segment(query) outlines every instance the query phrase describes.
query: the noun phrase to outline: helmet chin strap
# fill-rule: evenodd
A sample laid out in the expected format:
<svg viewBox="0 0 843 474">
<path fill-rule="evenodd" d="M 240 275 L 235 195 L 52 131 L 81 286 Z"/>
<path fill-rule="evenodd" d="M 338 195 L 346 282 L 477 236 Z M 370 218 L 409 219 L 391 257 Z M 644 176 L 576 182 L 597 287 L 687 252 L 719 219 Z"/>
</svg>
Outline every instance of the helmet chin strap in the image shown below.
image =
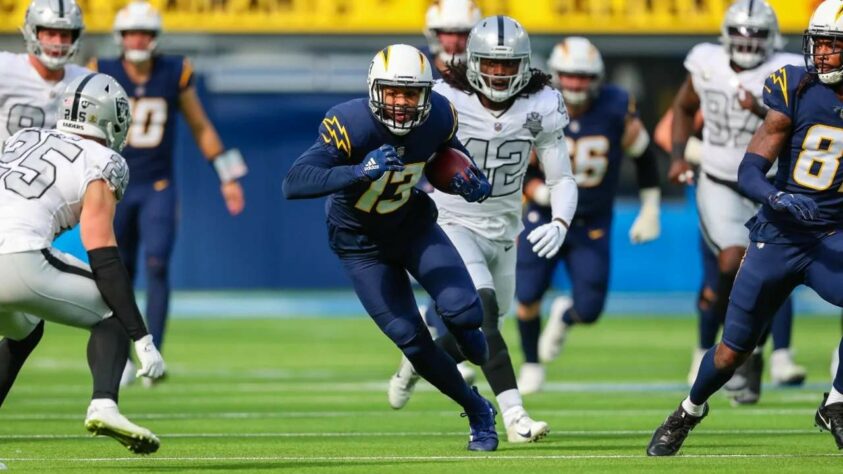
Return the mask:
<svg viewBox="0 0 843 474">
<path fill-rule="evenodd" d="M 141 63 L 147 61 L 151 58 L 152 54 L 152 49 L 125 49 L 124 56 L 126 60 L 132 63 Z"/>
<path fill-rule="evenodd" d="M 566 104 L 573 106 L 578 106 L 584 104 L 589 98 L 589 91 L 573 91 L 566 89 L 562 89 L 563 98 Z"/>
</svg>

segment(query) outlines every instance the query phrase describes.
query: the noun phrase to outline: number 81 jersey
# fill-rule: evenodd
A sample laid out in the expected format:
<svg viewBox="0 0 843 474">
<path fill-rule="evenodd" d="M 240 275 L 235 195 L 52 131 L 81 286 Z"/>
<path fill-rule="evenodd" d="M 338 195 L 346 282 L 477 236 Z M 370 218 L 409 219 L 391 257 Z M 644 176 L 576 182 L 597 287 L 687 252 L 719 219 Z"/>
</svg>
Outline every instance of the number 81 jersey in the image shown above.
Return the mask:
<svg viewBox="0 0 843 474">
<path fill-rule="evenodd" d="M 563 130 L 568 122 L 568 115 L 559 92 L 547 86 L 534 94 L 518 96 L 510 107 L 498 115 L 483 106 L 476 93 L 469 94 L 440 81 L 434 86 L 434 90 L 449 99 L 457 111 L 459 121 L 458 138 L 487 177 L 492 186 L 491 196 L 482 203 L 468 203 L 461 197 L 434 190 L 432 197 L 439 208 L 439 223 L 453 223 L 466 227 L 491 240 L 513 241 L 524 226 L 521 220 L 522 208 L 521 198 L 523 182 L 533 147 L 551 146 L 563 139 Z"/>
</svg>

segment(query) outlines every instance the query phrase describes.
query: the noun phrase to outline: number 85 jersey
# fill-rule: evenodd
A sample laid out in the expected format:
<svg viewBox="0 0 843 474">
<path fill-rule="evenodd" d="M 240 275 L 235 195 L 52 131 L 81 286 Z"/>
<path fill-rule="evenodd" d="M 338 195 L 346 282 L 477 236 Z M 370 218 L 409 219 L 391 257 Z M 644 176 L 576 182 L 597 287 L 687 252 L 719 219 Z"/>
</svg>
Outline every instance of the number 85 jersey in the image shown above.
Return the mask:
<svg viewBox="0 0 843 474">
<path fill-rule="evenodd" d="M 564 147 L 564 128 L 570 120 L 559 92 L 547 86 L 534 94 L 518 96 L 510 107 L 502 112 L 492 112 L 482 105 L 476 93 L 467 93 L 440 81 L 434 86 L 434 90 L 450 100 L 457 111 L 459 120 L 458 138 L 487 177 L 492 186 L 491 196 L 482 203 L 468 203 L 462 197 L 435 191 L 431 195 L 439 208 L 439 224 L 452 223 L 466 227 L 491 240 L 509 241 L 514 240 L 523 227 L 521 219 L 522 211 L 522 185 L 533 147 L 540 151 L 546 147 Z"/>
<path fill-rule="evenodd" d="M 29 128 L 20 131 L 5 141 L 0 159 L 0 254 L 37 250 L 49 247 L 56 236 L 78 224 L 81 215 L 82 201 L 88 185 L 93 180 L 104 179 L 120 200 L 128 182 L 128 166 L 119 154 L 97 142 L 55 130 Z"/>
</svg>

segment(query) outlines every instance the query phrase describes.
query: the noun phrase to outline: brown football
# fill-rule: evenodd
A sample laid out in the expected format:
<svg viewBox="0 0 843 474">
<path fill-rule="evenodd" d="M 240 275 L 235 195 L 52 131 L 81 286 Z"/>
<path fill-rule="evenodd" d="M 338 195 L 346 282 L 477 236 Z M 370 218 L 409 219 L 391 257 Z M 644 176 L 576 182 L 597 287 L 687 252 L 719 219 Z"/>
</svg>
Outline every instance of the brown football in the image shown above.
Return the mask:
<svg viewBox="0 0 843 474">
<path fill-rule="evenodd" d="M 437 152 L 435 156 L 428 161 L 425 167 L 425 176 L 431 185 L 438 190 L 446 193 L 453 194 L 450 188 L 452 179 L 458 174 L 463 174 L 473 163 L 465 154 L 454 148 L 446 147 Z"/>
</svg>

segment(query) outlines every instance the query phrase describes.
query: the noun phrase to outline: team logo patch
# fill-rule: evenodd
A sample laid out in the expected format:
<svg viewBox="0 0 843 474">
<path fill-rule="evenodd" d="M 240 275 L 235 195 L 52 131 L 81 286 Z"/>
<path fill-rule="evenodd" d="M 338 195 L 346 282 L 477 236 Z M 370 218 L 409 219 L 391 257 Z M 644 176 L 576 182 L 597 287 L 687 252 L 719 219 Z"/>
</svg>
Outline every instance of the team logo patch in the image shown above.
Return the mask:
<svg viewBox="0 0 843 474">
<path fill-rule="evenodd" d="M 534 138 L 543 130 L 541 116 L 538 112 L 529 112 L 527 116 L 525 123 L 523 124 L 523 128 L 527 129 Z"/>
</svg>

